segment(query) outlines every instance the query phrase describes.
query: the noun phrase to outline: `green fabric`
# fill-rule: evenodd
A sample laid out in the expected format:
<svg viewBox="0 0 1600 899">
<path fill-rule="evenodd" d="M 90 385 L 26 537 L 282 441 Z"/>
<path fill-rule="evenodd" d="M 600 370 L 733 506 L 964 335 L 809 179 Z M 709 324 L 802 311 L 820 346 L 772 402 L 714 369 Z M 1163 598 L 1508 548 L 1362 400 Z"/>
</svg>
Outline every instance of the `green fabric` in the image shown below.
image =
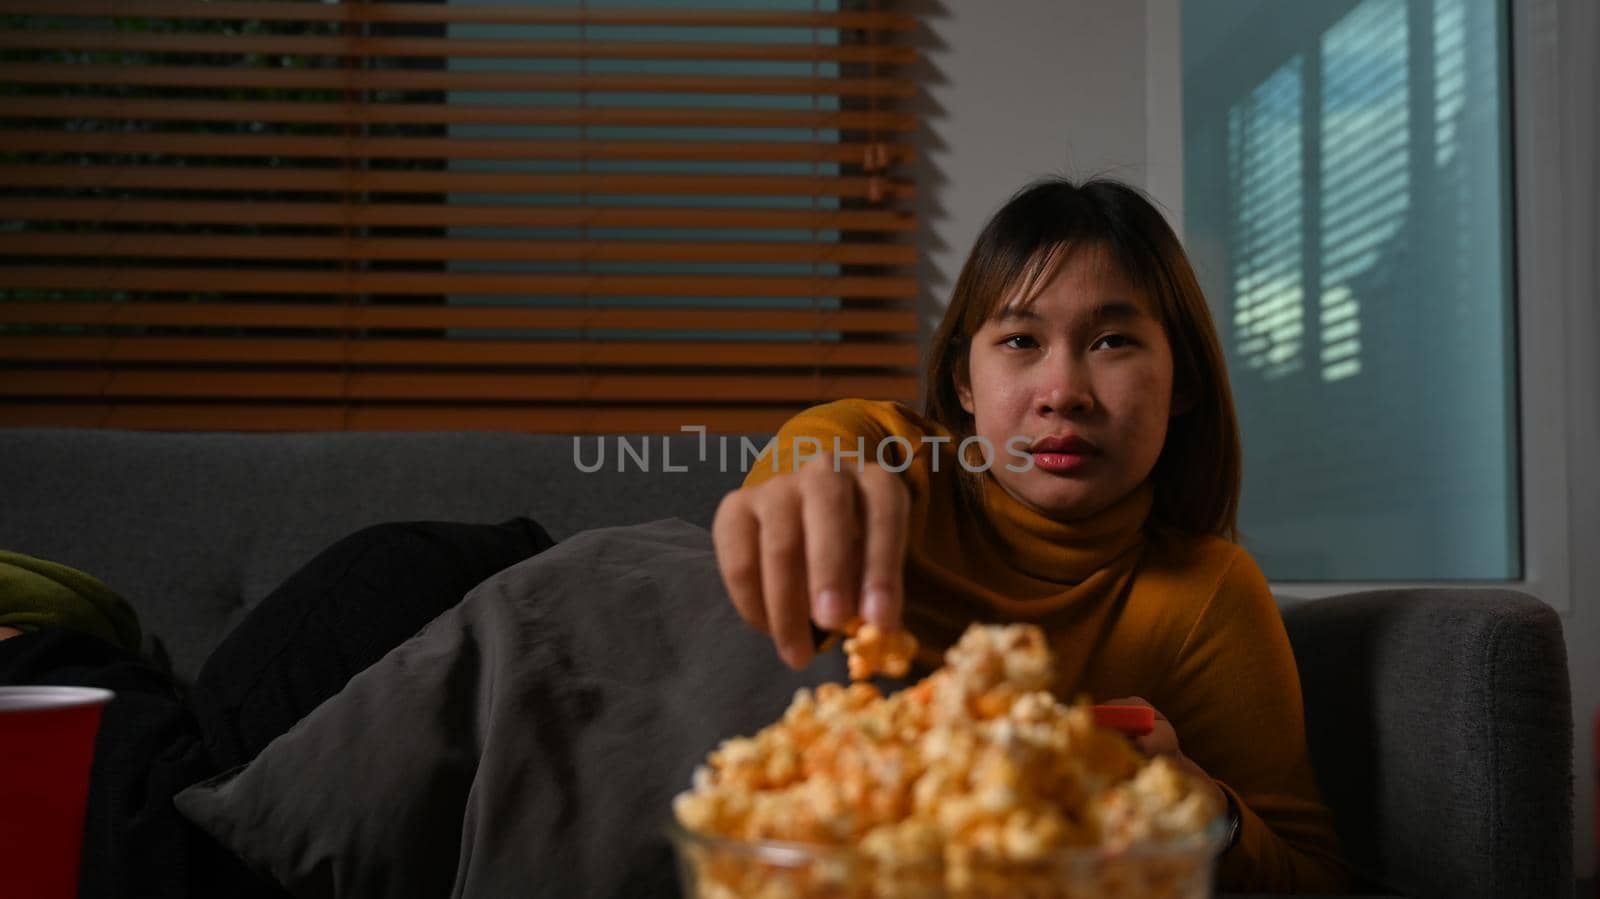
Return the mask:
<svg viewBox="0 0 1600 899">
<path fill-rule="evenodd" d="M 133 608 L 101 581 L 71 567 L 10 551 L 0 550 L 0 625 L 26 630 L 44 626 L 69 628 L 94 635 L 134 652 L 140 651 L 141 635 L 139 622 Z"/>
</svg>

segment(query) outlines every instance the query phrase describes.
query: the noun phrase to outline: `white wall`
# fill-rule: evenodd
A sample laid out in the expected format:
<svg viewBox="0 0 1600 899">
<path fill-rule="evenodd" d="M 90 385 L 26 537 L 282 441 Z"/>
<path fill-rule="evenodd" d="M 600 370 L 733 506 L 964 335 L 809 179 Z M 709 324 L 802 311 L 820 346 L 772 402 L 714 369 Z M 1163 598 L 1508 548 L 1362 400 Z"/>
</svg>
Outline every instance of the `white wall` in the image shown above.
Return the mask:
<svg viewBox="0 0 1600 899">
<path fill-rule="evenodd" d="M 1145 151 L 1145 19 L 1141 0 L 1105 0 L 1084 13 L 1081 4 L 1047 0 L 1005 0 L 993 3 L 964 0 L 932 0 L 928 4 L 926 123 L 922 164 L 925 234 L 924 307 L 935 324 L 966 254 L 986 218 L 1019 188 L 1038 176 L 1107 174 L 1143 184 Z"/>
<path fill-rule="evenodd" d="M 1176 0 L 1006 0 L 996 3 L 929 0 L 927 124 L 923 137 L 924 305 L 930 329 L 938 317 L 967 250 L 986 217 L 1023 183 L 1042 174 L 1111 174 L 1143 186 L 1181 222 L 1181 130 Z M 1568 499 L 1567 555 L 1571 596 L 1551 599 L 1564 613 L 1576 722 L 1575 862 L 1579 876 L 1595 876 L 1595 715 L 1600 706 L 1600 467 L 1600 322 L 1600 265 L 1592 255 L 1600 195 L 1596 174 L 1596 54 L 1600 49 L 1600 5 L 1586 0 L 1554 0 L 1562 49 L 1560 157 L 1569 199 L 1561 231 L 1569 242 L 1557 311 L 1564 319 L 1567 338 L 1565 414 Z"/>
</svg>

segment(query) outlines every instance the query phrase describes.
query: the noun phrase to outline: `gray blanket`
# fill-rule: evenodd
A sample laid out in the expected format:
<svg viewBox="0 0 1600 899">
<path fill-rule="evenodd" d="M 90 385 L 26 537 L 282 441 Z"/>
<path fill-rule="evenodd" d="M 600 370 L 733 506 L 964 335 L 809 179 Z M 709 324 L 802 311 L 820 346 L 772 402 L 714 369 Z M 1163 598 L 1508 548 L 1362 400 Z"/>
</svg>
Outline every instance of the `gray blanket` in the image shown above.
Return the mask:
<svg viewBox="0 0 1600 899">
<path fill-rule="evenodd" d="M 768 640 L 740 623 L 721 585 L 707 532 L 677 519 L 643 525 L 585 532 L 488 579 L 420 633 L 365 671 L 247 766 L 186 790 L 176 798 L 181 812 L 257 868 L 300 896 L 642 896 L 675 891 L 671 852 L 662 833 L 674 793 L 687 786 L 692 769 L 719 740 L 775 721 L 798 686 L 844 678 L 837 651 L 798 675 L 781 665 Z"/>
</svg>

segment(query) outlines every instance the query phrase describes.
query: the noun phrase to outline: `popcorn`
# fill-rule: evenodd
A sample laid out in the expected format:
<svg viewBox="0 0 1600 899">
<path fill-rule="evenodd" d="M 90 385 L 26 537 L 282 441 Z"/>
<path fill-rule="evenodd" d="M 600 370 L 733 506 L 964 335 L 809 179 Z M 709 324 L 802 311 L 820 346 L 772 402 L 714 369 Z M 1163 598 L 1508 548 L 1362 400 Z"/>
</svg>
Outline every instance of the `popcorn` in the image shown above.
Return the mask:
<svg viewBox="0 0 1600 899">
<path fill-rule="evenodd" d="M 876 625 L 855 618 L 846 624 L 844 630 L 848 637 L 844 642 L 849 674 L 851 680 L 863 680 L 879 672 L 893 677 L 903 677 L 908 673 L 917 649 L 917 640 L 906 631 L 885 632 Z"/>
<path fill-rule="evenodd" d="M 1122 735 L 1097 727 L 1087 702 L 1066 707 L 1049 694 L 1054 664 L 1042 632 L 1032 625 L 972 626 L 946 655 L 944 668 L 888 698 L 862 679 L 878 671 L 903 676 L 917 647 L 913 639 L 855 622 L 845 646 L 854 683 L 799 690 L 781 720 L 753 736 L 725 741 L 695 774 L 693 787 L 673 801 L 678 823 L 693 832 L 740 841 L 776 840 L 843 849 L 798 869 L 759 864 L 747 858 L 703 858 L 693 864 L 700 895 L 916 897 L 1029 895 L 1042 897 L 1083 895 L 1082 870 L 1064 871 L 1055 860 L 1071 849 L 1110 850 L 1201 835 L 1221 811 L 1209 786 L 1162 757 L 1147 761 Z M 1199 850 L 1189 856 L 1153 856 L 1120 861 L 1109 852 L 1098 857 L 1092 895 L 1181 897 L 1209 882 L 1209 857 Z"/>
</svg>

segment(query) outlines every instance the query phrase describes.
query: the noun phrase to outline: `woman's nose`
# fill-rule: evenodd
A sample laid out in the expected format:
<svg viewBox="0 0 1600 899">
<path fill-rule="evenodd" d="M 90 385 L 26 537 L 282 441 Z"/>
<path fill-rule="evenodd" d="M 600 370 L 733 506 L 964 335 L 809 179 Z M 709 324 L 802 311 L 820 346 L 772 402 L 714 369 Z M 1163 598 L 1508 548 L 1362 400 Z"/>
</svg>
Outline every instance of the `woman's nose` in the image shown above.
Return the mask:
<svg viewBox="0 0 1600 899">
<path fill-rule="evenodd" d="M 1049 369 L 1045 383 L 1040 385 L 1037 405 L 1039 414 L 1081 415 L 1091 411 L 1095 405 L 1091 379 L 1085 366 L 1075 361 L 1069 361 Z"/>
</svg>

